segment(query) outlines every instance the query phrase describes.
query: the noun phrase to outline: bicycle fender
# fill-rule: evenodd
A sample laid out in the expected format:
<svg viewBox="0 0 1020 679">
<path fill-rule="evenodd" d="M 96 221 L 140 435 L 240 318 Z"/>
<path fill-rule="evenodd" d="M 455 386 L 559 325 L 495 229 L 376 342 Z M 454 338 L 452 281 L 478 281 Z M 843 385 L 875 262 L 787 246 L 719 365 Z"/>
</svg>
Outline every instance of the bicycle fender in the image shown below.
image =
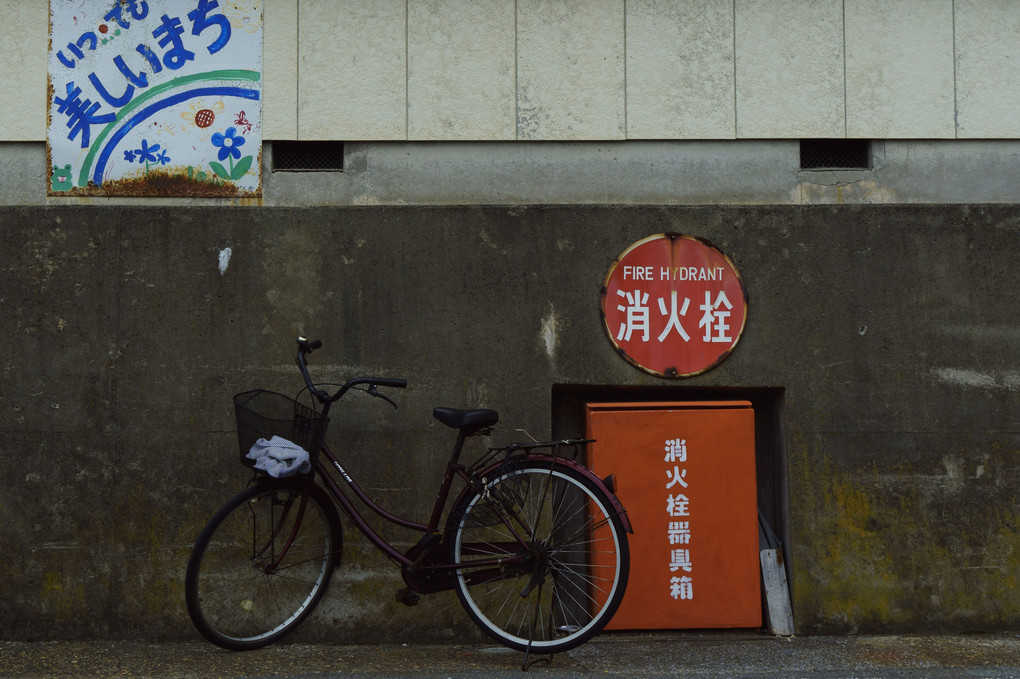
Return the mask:
<svg viewBox="0 0 1020 679">
<path fill-rule="evenodd" d="M 608 489 L 604 481 L 591 470 L 578 462 L 548 455 L 530 455 L 525 458 L 521 457 L 521 461 L 548 462 L 570 468 L 579 473 L 590 481 L 609 498 L 615 512 L 619 517 L 626 533 L 633 534 L 634 532 L 626 510 L 616 495 Z M 504 462 L 497 462 L 482 470 L 478 475 L 485 476 L 502 466 Z M 468 493 L 474 491 L 470 485 L 463 489 L 453 506 L 458 506 L 461 501 Z"/>
</svg>

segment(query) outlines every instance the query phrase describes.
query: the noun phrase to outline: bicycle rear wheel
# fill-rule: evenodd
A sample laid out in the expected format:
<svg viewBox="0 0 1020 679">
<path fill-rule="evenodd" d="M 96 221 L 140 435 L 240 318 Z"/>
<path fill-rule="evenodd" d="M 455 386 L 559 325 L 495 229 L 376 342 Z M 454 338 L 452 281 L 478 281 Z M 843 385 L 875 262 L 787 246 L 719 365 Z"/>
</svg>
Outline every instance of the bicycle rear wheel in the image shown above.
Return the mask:
<svg viewBox="0 0 1020 679">
<path fill-rule="evenodd" d="M 504 645 L 518 650 L 549 654 L 567 650 L 587 641 L 605 626 L 622 601 L 629 573 L 629 551 L 622 523 L 605 493 L 582 474 L 566 465 L 528 460 L 493 473 L 484 493 L 469 492 L 453 511 L 448 529 L 450 559 L 465 566 L 457 571 L 455 589 L 468 614 L 487 633 Z M 503 559 L 503 564 L 470 566 L 472 562 L 490 562 Z"/>
<path fill-rule="evenodd" d="M 196 628 L 210 642 L 232 650 L 249 650 L 270 644 L 293 630 L 310 614 L 325 592 L 340 557 L 342 534 L 338 516 L 329 496 L 318 485 L 292 484 L 257 484 L 237 494 L 215 514 L 199 536 L 189 560 L 185 584 L 187 609 Z"/>
</svg>

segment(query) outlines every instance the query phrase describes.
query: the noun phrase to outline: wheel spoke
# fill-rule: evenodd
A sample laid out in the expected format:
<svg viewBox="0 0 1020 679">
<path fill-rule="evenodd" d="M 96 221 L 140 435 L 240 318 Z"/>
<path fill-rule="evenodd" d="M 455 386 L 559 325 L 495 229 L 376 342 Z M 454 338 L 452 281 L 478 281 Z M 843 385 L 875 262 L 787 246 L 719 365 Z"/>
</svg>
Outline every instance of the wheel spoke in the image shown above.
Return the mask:
<svg viewBox="0 0 1020 679">
<path fill-rule="evenodd" d="M 295 628 L 311 610 L 324 592 L 332 573 L 334 555 L 340 547 L 339 529 L 329 500 L 320 489 L 308 494 L 303 514 L 298 511 L 300 495 L 282 488 L 256 487 L 237 495 L 210 523 L 200 537 L 190 560 L 186 582 L 188 610 L 197 628 L 210 641 L 231 649 L 255 648 L 270 643 Z"/>
<path fill-rule="evenodd" d="M 630 565 L 626 542 L 612 503 L 575 471 L 557 466 L 524 463 L 488 481 L 489 496 L 470 495 L 456 511 L 450 534 L 452 558 L 466 566 L 457 573 L 457 593 L 468 612 L 485 631 L 510 647 L 547 653 L 567 649 L 581 643 L 602 628 L 620 603 Z M 516 555 L 523 560 L 501 579 L 471 586 L 469 564 L 477 558 L 491 559 L 500 555 Z M 500 517 L 524 528 L 531 542 L 517 549 Z"/>
</svg>

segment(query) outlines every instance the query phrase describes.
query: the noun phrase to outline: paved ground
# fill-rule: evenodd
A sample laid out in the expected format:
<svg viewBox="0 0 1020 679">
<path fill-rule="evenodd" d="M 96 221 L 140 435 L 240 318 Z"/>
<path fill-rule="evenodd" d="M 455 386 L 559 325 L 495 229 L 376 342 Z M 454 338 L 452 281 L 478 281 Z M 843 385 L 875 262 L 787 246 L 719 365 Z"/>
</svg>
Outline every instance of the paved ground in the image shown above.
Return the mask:
<svg viewBox="0 0 1020 679">
<path fill-rule="evenodd" d="M 590 677 L 594 675 L 637 677 L 712 677 L 763 678 L 767 677 L 931 679 L 973 677 L 1020 679 L 1020 634 L 945 636 L 881 636 L 780 638 L 744 632 L 666 633 L 610 633 L 566 654 L 532 664 L 525 676 L 521 671 L 522 654 L 488 645 L 425 645 L 365 646 L 282 644 L 258 651 L 232 654 L 202 642 L 171 643 L 113 642 L 0 642 L 0 677 L 155 677 L 166 678 L 347 677 Z"/>
</svg>

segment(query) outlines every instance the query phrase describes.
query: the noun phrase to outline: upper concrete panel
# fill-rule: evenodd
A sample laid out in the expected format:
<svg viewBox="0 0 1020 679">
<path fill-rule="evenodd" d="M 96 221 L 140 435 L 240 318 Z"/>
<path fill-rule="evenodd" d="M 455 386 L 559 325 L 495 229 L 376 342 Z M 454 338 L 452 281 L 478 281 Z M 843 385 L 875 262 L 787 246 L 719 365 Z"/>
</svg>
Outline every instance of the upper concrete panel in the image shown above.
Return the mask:
<svg viewBox="0 0 1020 679">
<path fill-rule="evenodd" d="M 515 20 L 514 3 L 503 0 L 411 0 L 408 5 L 408 133 L 410 139 L 441 140 L 513 140 L 515 136 Z"/>
<path fill-rule="evenodd" d="M 735 134 L 734 66 L 733 61 L 733 0 L 690 0 L 680 3 L 670 0 L 630 0 L 627 4 L 627 138 L 710 139 L 734 138 Z"/>
<path fill-rule="evenodd" d="M 1020 139 L 1020 0 L 447 0 L 264 0 L 263 133 L 266 139 L 341 139 L 351 141 L 448 141 L 682 139 L 853 137 L 879 139 Z M 47 0 L 0 0 L 0 10 L 11 28 L 0 36 L 0 142 L 45 140 L 48 17 Z"/>
<path fill-rule="evenodd" d="M 957 113 L 958 121 L 957 136 L 961 138 L 1020 138 L 1020 3 L 1015 0 L 955 0 Z"/>
<path fill-rule="evenodd" d="M 536 0 L 517 0 L 518 34 L 517 138 L 534 140 L 603 140 L 622 139 L 626 137 L 624 43 L 624 0 L 562 0 L 555 2 Z"/>
<path fill-rule="evenodd" d="M 264 29 L 263 34 L 264 49 L 263 66 L 263 101 L 262 114 L 264 139 L 296 139 L 298 134 L 298 0 L 266 0 L 263 4 Z"/>
<path fill-rule="evenodd" d="M 843 56 L 843 0 L 735 0 L 737 137 L 749 138 L 843 137 L 845 131 Z"/>
<path fill-rule="evenodd" d="M 405 139 L 407 134 L 406 75 L 406 0 L 373 0 L 369 2 L 336 2 L 332 0 L 303 0 L 300 4 L 299 27 L 300 55 L 299 64 L 298 131 L 301 139 L 390 140 Z"/>
<path fill-rule="evenodd" d="M 4 16 L 5 30 L 0 31 L 0 141 L 43 141 L 46 137 L 46 121 L 47 81 L 48 3 L 40 0 L 0 0 L 0 16 Z"/>
<path fill-rule="evenodd" d="M 847 137 L 863 138 L 951 138 L 955 136 L 954 110 L 953 19 L 952 0 L 846 0 L 846 46 Z"/>
</svg>

